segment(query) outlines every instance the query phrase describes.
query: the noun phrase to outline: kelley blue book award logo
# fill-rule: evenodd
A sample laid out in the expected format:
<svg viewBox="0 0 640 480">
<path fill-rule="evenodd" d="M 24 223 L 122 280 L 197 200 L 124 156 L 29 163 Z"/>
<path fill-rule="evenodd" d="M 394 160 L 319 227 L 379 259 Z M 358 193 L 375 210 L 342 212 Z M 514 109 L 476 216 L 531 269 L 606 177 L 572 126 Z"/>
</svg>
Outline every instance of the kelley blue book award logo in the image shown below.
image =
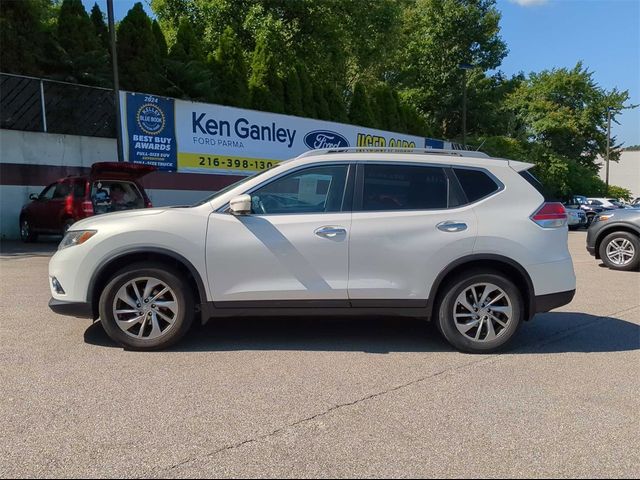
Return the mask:
<svg viewBox="0 0 640 480">
<path fill-rule="evenodd" d="M 138 109 L 137 116 L 137 121 L 138 125 L 142 131 L 150 135 L 156 135 L 161 133 L 165 126 L 165 117 L 163 111 L 156 105 L 148 103 L 143 105 Z"/>
<path fill-rule="evenodd" d="M 326 130 L 315 130 L 305 135 L 304 140 L 305 145 L 311 149 L 322 149 L 346 147 L 350 146 L 348 141 L 345 137 L 338 133 Z"/>
<path fill-rule="evenodd" d="M 174 99 L 142 94 L 127 93 L 126 100 L 128 138 L 129 142 L 129 161 L 153 166 L 160 170 L 177 171 L 177 148 L 175 136 L 175 112 Z"/>
</svg>

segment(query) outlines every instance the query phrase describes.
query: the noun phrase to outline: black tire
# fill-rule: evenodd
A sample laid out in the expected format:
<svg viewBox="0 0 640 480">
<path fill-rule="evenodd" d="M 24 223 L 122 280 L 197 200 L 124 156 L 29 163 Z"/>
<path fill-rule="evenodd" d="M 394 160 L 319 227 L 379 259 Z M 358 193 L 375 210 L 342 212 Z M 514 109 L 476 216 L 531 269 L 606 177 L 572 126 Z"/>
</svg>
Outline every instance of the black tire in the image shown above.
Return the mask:
<svg viewBox="0 0 640 480">
<path fill-rule="evenodd" d="M 458 276 L 447 283 L 441 292 L 436 311 L 437 318 L 436 323 L 440 332 L 451 345 L 458 350 L 469 353 L 490 353 L 498 350 L 506 345 L 514 335 L 524 320 L 524 306 L 522 294 L 513 282 L 502 273 L 494 272 L 471 271 Z M 497 326 L 496 329 L 497 335 L 493 340 L 487 340 L 477 341 L 460 332 L 456 326 L 456 322 L 454 318 L 454 310 L 458 296 L 475 284 L 482 283 L 493 284 L 501 289 L 507 296 L 512 310 L 512 316 L 504 327 Z M 488 334 L 486 323 L 480 323 L 482 329 Z M 491 320 L 486 321 L 492 323 L 492 327 L 498 325 Z M 497 333 L 497 328 L 501 329 Z"/>
<path fill-rule="evenodd" d="M 72 218 L 69 218 L 65 220 L 63 224 L 61 234 L 64 236 L 70 228 L 75 222 Z"/>
<path fill-rule="evenodd" d="M 38 234 L 34 232 L 31 222 L 26 218 L 21 218 L 19 224 L 21 240 L 25 243 L 32 243 L 38 240 Z"/>
<path fill-rule="evenodd" d="M 599 248 L 599 255 L 605 265 L 611 269 L 623 271 L 629 271 L 638 270 L 640 267 L 640 239 L 638 236 L 626 231 L 618 231 L 607 235 L 602 241 Z M 628 240 L 633 248 L 633 256 L 625 263 L 623 265 L 617 264 L 611 259 L 607 253 L 607 247 L 613 242 Z"/>
<path fill-rule="evenodd" d="M 184 336 L 191 326 L 195 313 L 193 294 L 183 275 L 177 271 L 168 266 L 151 262 L 141 262 L 126 267 L 114 274 L 103 290 L 99 302 L 99 314 L 103 327 L 110 338 L 124 347 L 135 350 L 157 350 L 169 347 L 177 342 Z M 168 328 L 157 338 L 147 339 L 134 338 L 121 329 L 116 322 L 113 311 L 114 300 L 120 288 L 130 281 L 142 277 L 149 277 L 159 280 L 171 289 L 178 306 L 178 311 L 172 325 Z"/>
</svg>

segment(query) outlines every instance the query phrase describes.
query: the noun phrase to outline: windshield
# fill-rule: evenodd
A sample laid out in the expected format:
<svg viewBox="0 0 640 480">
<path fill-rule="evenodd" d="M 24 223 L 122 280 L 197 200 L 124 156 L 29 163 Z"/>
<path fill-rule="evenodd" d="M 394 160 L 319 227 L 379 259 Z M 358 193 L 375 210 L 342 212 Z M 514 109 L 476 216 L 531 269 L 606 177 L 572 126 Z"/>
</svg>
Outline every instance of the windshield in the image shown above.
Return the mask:
<svg viewBox="0 0 640 480">
<path fill-rule="evenodd" d="M 198 202 L 192 205 L 194 207 L 199 206 L 211 201 L 216 198 L 239 186 L 244 183 L 261 175 L 271 170 L 275 166 L 268 169 L 258 172 L 257 172 L 229 185 Z"/>
</svg>

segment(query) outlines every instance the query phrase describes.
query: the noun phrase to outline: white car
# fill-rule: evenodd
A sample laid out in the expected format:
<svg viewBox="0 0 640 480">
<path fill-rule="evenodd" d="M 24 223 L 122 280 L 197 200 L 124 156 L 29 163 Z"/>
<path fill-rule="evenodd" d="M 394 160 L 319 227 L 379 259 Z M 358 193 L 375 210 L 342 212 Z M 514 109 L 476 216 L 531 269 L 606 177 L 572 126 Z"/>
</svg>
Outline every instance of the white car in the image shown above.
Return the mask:
<svg viewBox="0 0 640 480">
<path fill-rule="evenodd" d="M 622 204 L 616 199 L 608 198 L 595 198 L 591 197 L 586 199 L 590 206 L 591 205 L 595 206 L 602 207 L 609 209 L 614 209 L 623 208 Z"/>
<path fill-rule="evenodd" d="M 488 157 L 480 153 L 453 151 L 344 148 L 309 152 L 226 188 L 193 206 L 137 210 L 94 217 L 75 223 L 50 261 L 51 308 L 59 313 L 100 319 L 109 337 L 124 346 L 136 349 L 159 349 L 173 344 L 185 334 L 194 320 L 204 322 L 213 317 L 293 315 L 404 315 L 432 319 L 452 346 L 466 352 L 491 352 L 508 343 L 523 322 L 537 314 L 569 303 L 574 296 L 576 281 L 567 243 L 567 216 L 561 204 L 545 202 L 526 163 Z"/>
</svg>

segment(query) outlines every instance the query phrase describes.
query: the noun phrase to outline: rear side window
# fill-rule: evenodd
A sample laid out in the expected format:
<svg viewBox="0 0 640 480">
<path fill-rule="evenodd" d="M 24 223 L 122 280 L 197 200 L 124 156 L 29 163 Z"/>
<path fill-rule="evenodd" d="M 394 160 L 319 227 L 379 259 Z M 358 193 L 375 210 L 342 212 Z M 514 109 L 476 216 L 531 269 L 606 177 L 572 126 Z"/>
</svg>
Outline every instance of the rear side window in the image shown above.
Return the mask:
<svg viewBox="0 0 640 480">
<path fill-rule="evenodd" d="M 363 205 L 363 211 L 443 209 L 447 208 L 448 198 L 448 179 L 443 169 L 439 167 L 399 165 L 379 165 L 369 164 L 364 166 Z"/>
<path fill-rule="evenodd" d="M 474 202 L 491 194 L 498 191 L 499 187 L 495 181 L 484 171 L 471 169 L 453 168 L 455 174 L 459 181 L 461 186 L 467 197 L 469 203 Z"/>
<path fill-rule="evenodd" d="M 54 191 L 53 195 L 53 199 L 63 199 L 67 197 L 71 192 L 71 186 L 70 182 L 65 180 L 57 184 Z"/>
<path fill-rule="evenodd" d="M 545 201 L 555 201 L 558 199 L 553 195 L 549 194 L 548 189 L 536 178 L 534 174 L 527 170 L 519 172 L 521 177 L 527 181 L 531 185 L 544 197 Z M 581 204 L 586 203 L 586 197 L 583 201 L 579 200 L 579 197 L 574 197 L 575 204 Z"/>
</svg>

